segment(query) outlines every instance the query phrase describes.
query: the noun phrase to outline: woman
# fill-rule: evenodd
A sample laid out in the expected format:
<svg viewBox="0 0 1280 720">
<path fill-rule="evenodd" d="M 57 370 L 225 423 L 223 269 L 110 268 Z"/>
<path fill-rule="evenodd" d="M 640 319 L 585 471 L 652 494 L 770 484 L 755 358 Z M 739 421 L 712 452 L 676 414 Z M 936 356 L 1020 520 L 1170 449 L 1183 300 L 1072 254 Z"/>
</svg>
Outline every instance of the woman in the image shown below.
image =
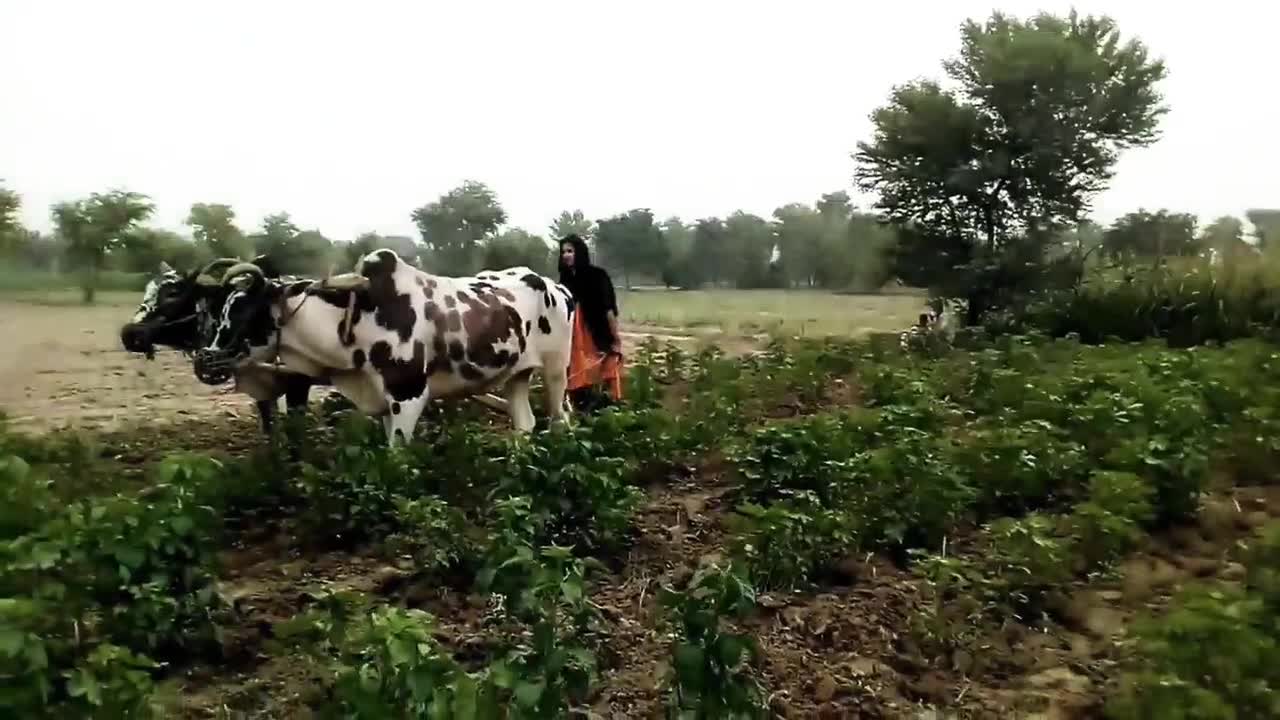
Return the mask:
<svg viewBox="0 0 1280 720">
<path fill-rule="evenodd" d="M 608 273 L 602 268 L 591 264 L 589 250 L 585 242 L 575 234 L 570 234 L 560 241 L 560 282 L 574 294 L 578 310 L 575 314 L 568 382 L 571 401 L 580 411 L 591 412 L 608 403 L 621 400 L 621 338 L 618 328 L 618 310 L 614 286 Z"/>
</svg>

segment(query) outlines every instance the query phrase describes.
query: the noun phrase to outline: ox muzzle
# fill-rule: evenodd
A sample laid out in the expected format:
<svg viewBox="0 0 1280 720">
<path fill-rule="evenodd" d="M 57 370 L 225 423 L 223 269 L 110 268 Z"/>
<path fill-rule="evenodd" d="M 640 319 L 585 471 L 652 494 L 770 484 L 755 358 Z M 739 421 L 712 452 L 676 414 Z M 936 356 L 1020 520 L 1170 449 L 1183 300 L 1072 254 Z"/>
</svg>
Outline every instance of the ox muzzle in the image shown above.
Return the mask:
<svg viewBox="0 0 1280 720">
<path fill-rule="evenodd" d="M 236 367 L 247 357 L 247 353 L 240 352 L 232 349 L 218 349 L 204 348 L 194 353 L 193 362 L 193 370 L 198 380 L 207 385 L 220 385 L 230 380 L 235 373 Z"/>
<path fill-rule="evenodd" d="M 155 356 L 155 344 L 153 340 L 153 329 L 142 323 L 128 323 L 121 330 L 121 343 L 127 352 L 142 354 L 149 360 L 153 360 Z"/>
</svg>

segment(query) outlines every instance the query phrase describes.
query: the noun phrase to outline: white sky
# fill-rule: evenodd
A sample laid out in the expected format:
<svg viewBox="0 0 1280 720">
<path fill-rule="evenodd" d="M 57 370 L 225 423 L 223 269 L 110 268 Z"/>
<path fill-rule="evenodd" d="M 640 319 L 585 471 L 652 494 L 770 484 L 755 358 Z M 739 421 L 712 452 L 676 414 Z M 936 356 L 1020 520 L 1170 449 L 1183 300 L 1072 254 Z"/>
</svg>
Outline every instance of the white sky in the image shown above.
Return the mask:
<svg viewBox="0 0 1280 720">
<path fill-rule="evenodd" d="M 117 186 L 146 193 L 158 204 L 156 223 L 179 230 L 191 202 L 229 202 L 247 229 L 268 213 L 287 209 L 298 223 L 344 240 L 366 230 L 416 236 L 408 213 L 468 177 L 494 187 L 513 224 L 541 233 L 560 210 L 580 208 L 594 219 L 639 206 L 692 219 L 744 209 L 766 217 L 779 205 L 852 186 L 854 143 L 869 137 L 869 112 L 885 101 L 892 85 L 923 75 L 941 77 L 941 61 L 956 52 L 961 21 L 990 14 L 993 4 L 968 0 L 715 2 L 702 0 L 632 2 L 389 2 L 0 0 L 0 178 L 23 195 L 25 223 L 47 230 L 49 204 Z M 1203 220 L 1257 206 L 1280 207 L 1280 102 L 1276 90 L 1280 2 L 1225 0 L 1207 5 L 1108 0 L 1075 3 L 1081 12 L 1107 13 L 1169 63 L 1163 90 L 1171 107 L 1159 144 L 1124 156 L 1112 187 L 1094 206 L 1103 222 L 1140 206 L 1196 212 Z M 1042 9 L 1066 13 L 1070 3 L 1005 0 L 998 7 L 1023 16 Z"/>
</svg>

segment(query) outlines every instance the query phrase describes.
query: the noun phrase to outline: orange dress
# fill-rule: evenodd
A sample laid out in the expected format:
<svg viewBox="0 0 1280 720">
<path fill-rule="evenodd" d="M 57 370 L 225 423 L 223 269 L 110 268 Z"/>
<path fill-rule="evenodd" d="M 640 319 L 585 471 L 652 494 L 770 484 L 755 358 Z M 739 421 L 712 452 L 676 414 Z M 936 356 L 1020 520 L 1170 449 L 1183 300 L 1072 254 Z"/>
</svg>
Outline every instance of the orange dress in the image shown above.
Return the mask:
<svg viewBox="0 0 1280 720">
<path fill-rule="evenodd" d="M 585 324 L 583 312 L 576 312 L 574 316 L 574 320 L 567 390 L 572 391 L 602 384 L 614 402 L 622 399 L 621 366 L 621 358 L 616 355 L 607 355 L 597 347 Z"/>
</svg>

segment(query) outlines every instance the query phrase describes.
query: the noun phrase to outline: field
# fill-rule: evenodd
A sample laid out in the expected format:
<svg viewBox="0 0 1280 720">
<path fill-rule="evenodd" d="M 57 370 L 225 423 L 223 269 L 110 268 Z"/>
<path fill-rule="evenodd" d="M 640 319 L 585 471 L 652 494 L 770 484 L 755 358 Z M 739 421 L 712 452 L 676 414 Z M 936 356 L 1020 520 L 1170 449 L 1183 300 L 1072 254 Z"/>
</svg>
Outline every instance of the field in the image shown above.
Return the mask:
<svg viewBox="0 0 1280 720">
<path fill-rule="evenodd" d="M 50 429 L 69 425 L 94 430 L 120 429 L 144 417 L 149 424 L 197 417 L 256 418 L 251 402 L 242 396 L 198 383 L 191 373 L 189 362 L 175 352 L 161 352 L 150 362 L 124 352 L 119 343 L 118 330 L 136 308 L 141 292 L 103 291 L 94 306 L 81 306 L 79 292 L 72 288 L 53 291 L 23 288 L 16 278 L 7 278 L 2 287 L 12 288 L 0 294 L 0 332 L 7 341 L 0 347 L 0 404 L 16 428 Z M 625 344 L 630 347 L 649 336 L 689 345 L 710 342 L 738 352 L 756 345 L 764 329 L 842 335 L 898 330 L 913 323 L 923 301 L 913 296 L 835 296 L 831 294 L 733 291 L 681 293 L 652 291 L 621 294 Z"/>
<path fill-rule="evenodd" d="M 901 353 L 894 334 L 918 313 L 919 298 L 642 291 L 622 296 L 630 362 L 627 405 L 576 427 L 514 439 L 497 418 L 471 405 L 433 409 L 411 448 L 388 452 L 374 423 L 330 403 L 315 402 L 298 462 L 259 438 L 249 400 L 196 384 L 182 358 L 166 353 L 151 363 L 119 353 L 115 333 L 137 296 L 108 293 L 95 308 L 80 307 L 61 294 L 12 294 L 0 303 L 0 405 L 12 420 L 0 434 L 0 703 L 33 716 L 50 702 L 72 717 L 303 718 L 338 708 L 349 717 L 491 717 L 499 705 L 512 717 L 659 717 L 672 701 L 699 717 L 921 718 L 1173 717 L 1171 710 L 1226 701 L 1247 718 L 1274 713 L 1275 637 L 1266 624 L 1280 595 L 1280 535 L 1257 541 L 1279 516 L 1280 351 L 1258 340 L 1176 351 L 1154 342 L 1096 347 L 1037 337 L 964 336 L 958 346 Z M 777 324 L 792 339 L 770 343 L 756 335 Z M 70 424 L 83 432 L 38 433 Z"/>
<path fill-rule="evenodd" d="M 620 293 L 619 304 L 624 321 L 635 325 L 663 327 L 686 331 L 718 332 L 739 336 L 752 336 L 778 332 L 802 336 L 862 336 L 872 332 L 888 332 L 899 331 L 915 323 L 924 306 L 923 296 L 909 294 L 859 295 L 835 295 L 823 292 L 783 291 L 702 291 L 670 292 L 658 290 L 638 290 Z"/>
</svg>

